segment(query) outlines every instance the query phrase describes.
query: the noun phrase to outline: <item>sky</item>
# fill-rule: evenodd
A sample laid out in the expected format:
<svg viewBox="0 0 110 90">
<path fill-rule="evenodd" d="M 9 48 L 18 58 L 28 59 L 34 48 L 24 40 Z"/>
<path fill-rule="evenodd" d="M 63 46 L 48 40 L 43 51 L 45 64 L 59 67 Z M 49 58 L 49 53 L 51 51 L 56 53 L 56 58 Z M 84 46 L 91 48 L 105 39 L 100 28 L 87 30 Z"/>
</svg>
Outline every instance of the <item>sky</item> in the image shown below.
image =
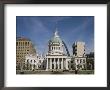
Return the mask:
<svg viewBox="0 0 110 90">
<path fill-rule="evenodd" d="M 17 16 L 16 19 L 16 37 L 23 37 L 27 38 L 31 40 L 35 47 L 37 52 L 40 54 L 45 54 L 47 52 L 48 48 L 48 42 L 54 35 L 55 30 L 56 32 L 56 27 L 58 31 L 58 33 L 60 37 L 66 44 L 71 55 L 72 55 L 72 46 L 74 42 L 79 41 L 85 42 L 86 49 L 86 53 L 94 52 L 94 16 Z"/>
</svg>

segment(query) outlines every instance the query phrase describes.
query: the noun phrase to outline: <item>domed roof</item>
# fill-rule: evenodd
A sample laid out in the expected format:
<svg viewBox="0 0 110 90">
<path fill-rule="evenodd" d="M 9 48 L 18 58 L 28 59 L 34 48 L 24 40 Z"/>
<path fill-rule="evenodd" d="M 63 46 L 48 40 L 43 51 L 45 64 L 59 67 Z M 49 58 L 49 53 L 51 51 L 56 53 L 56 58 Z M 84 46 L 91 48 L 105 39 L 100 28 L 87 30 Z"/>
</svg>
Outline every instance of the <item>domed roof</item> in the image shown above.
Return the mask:
<svg viewBox="0 0 110 90">
<path fill-rule="evenodd" d="M 58 37 L 53 37 L 50 41 L 50 42 L 55 43 L 62 43 L 62 40 Z"/>
<path fill-rule="evenodd" d="M 54 37 L 48 42 L 53 43 L 62 43 L 62 41 L 59 36 L 58 33 L 58 31 L 55 31 Z"/>
</svg>

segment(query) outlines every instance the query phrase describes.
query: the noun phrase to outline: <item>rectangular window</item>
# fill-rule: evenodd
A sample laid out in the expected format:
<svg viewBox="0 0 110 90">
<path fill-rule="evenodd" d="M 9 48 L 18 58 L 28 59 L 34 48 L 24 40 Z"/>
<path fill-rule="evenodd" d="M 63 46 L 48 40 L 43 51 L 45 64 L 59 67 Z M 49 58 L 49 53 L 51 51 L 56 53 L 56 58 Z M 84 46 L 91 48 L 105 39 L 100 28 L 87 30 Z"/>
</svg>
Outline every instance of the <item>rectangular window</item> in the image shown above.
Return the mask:
<svg viewBox="0 0 110 90">
<path fill-rule="evenodd" d="M 85 59 L 83 59 L 83 63 L 85 63 Z"/>
<path fill-rule="evenodd" d="M 82 59 L 80 59 L 80 64 L 82 61 Z"/>
<path fill-rule="evenodd" d="M 16 42 L 16 46 L 18 46 L 18 42 Z"/>
</svg>

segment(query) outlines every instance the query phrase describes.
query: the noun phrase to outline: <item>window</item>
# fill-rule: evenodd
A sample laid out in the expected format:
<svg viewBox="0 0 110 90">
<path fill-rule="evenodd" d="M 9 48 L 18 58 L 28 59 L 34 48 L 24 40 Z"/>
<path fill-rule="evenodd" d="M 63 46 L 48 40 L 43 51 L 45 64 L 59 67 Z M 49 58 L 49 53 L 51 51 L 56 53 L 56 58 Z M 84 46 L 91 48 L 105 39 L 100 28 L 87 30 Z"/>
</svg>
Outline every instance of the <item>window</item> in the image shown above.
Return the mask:
<svg viewBox="0 0 110 90">
<path fill-rule="evenodd" d="M 82 61 L 82 59 L 80 59 L 80 64 Z"/>
<path fill-rule="evenodd" d="M 26 47 L 27 46 L 27 42 L 25 42 Z"/>
<path fill-rule="evenodd" d="M 21 45 L 22 47 L 22 43 L 21 41 Z"/>
<path fill-rule="evenodd" d="M 85 59 L 83 59 L 83 63 L 85 63 Z"/>
<path fill-rule="evenodd" d="M 18 42 L 16 42 L 17 47 L 18 46 Z"/>
</svg>

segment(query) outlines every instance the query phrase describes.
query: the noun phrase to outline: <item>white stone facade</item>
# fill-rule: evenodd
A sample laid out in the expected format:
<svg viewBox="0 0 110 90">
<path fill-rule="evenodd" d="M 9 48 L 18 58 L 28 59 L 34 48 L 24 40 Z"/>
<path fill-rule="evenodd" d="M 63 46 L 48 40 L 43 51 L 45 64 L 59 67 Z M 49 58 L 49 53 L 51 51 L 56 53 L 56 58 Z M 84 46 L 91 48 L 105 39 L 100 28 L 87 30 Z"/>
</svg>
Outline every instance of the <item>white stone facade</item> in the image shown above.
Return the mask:
<svg viewBox="0 0 110 90">
<path fill-rule="evenodd" d="M 28 71 L 29 70 L 33 70 L 38 69 L 38 61 L 37 56 L 29 55 L 28 54 L 25 58 L 25 63 Z"/>
<path fill-rule="evenodd" d="M 49 46 L 48 44 L 49 49 L 48 50 L 48 54 L 46 55 L 46 59 L 47 63 L 46 68 L 47 71 L 58 71 L 69 70 L 69 66 L 68 68 L 69 64 L 69 63 L 71 59 L 65 54 L 63 48 L 64 50 L 64 45 L 58 34 L 58 32 L 56 31 L 53 38 L 49 41 Z"/>
<path fill-rule="evenodd" d="M 75 66 L 75 70 L 86 70 L 87 66 L 86 65 L 86 57 L 75 57 L 74 60 L 75 65 L 74 63 Z"/>
<path fill-rule="evenodd" d="M 42 56 L 34 55 L 35 56 L 31 55 L 27 55 L 25 58 L 25 64 L 27 65 L 26 68 L 28 66 L 29 67 L 28 70 L 37 70 L 42 69 L 42 67 L 44 59 Z"/>
<path fill-rule="evenodd" d="M 56 56 L 52 55 L 54 56 L 47 56 L 46 61 L 47 59 L 47 65 L 46 70 L 49 71 L 58 71 L 69 70 L 69 63 L 71 59 L 70 59 L 66 56 Z"/>
</svg>

